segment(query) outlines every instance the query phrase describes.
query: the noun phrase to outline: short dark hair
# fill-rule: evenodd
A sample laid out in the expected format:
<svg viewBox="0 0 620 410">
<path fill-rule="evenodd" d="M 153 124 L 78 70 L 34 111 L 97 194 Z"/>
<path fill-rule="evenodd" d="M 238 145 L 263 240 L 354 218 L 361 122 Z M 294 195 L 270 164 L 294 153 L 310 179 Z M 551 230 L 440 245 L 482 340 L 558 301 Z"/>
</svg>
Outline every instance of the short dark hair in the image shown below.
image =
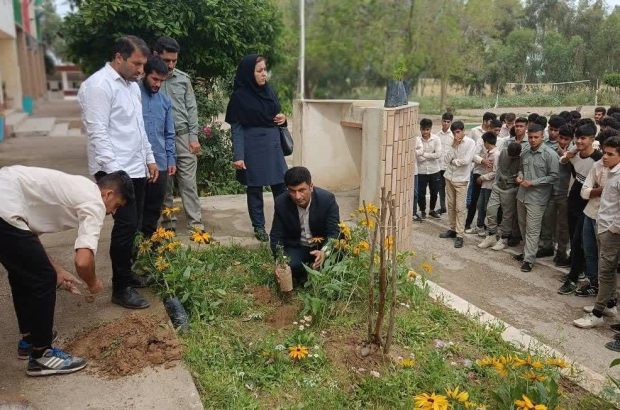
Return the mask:
<svg viewBox="0 0 620 410">
<path fill-rule="evenodd" d="M 582 118 L 576 121 L 575 126 L 576 128 L 579 127 L 583 125 L 590 125 L 595 128 L 596 128 L 596 124 L 594 120 L 586 117 L 587 118 Z"/>
<path fill-rule="evenodd" d="M 516 117 L 515 123 L 523 123 L 527 124 L 528 123 L 528 119 L 524 117 L 518 117 L 517 119 Z"/>
<path fill-rule="evenodd" d="M 483 142 L 493 145 L 495 145 L 497 142 L 497 136 L 492 132 L 486 132 L 482 135 L 481 139 L 482 137 Z"/>
<path fill-rule="evenodd" d="M 590 124 L 584 124 L 576 128 L 575 133 L 574 132 L 575 137 L 590 137 L 594 138 L 596 134 L 596 127 L 595 127 Z"/>
<path fill-rule="evenodd" d="M 607 108 L 607 114 L 605 115 L 611 116 L 612 114 L 620 112 L 620 107 L 616 105 L 612 105 L 608 110 Z"/>
<path fill-rule="evenodd" d="M 158 53 L 169 52 L 176 53 L 180 52 L 180 46 L 178 42 L 174 39 L 170 37 L 164 36 L 159 38 L 156 42 L 154 46 L 154 51 Z"/>
<path fill-rule="evenodd" d="M 511 141 L 507 147 L 507 151 L 509 156 L 512 157 L 516 157 L 520 156 L 522 149 L 522 145 L 515 141 Z"/>
<path fill-rule="evenodd" d="M 610 114 L 608 114 L 618 122 L 620 122 L 620 112 L 614 112 Z"/>
<path fill-rule="evenodd" d="M 489 112 L 485 112 L 482 118 L 483 122 L 487 122 L 491 120 L 497 119 L 497 115 L 495 113 Z"/>
<path fill-rule="evenodd" d="M 511 112 L 507 113 L 505 113 L 504 121 L 506 122 L 510 122 L 515 121 L 516 117 L 516 114 Z"/>
<path fill-rule="evenodd" d="M 596 107 L 594 110 L 595 113 L 602 113 L 604 117 L 605 114 L 606 116 L 607 111 L 605 107 L 599 106 L 600 107 Z"/>
<path fill-rule="evenodd" d="M 603 143 L 603 148 L 607 147 L 614 148 L 615 148 L 618 153 L 620 153 L 620 137 L 616 136 L 614 136 L 607 138 Z"/>
<path fill-rule="evenodd" d="M 422 118 L 419 123 L 421 129 L 433 128 L 432 127 L 433 125 L 432 120 L 431 120 L 427 118 Z"/>
<path fill-rule="evenodd" d="M 617 130 L 609 127 L 604 130 L 601 130 L 598 134 L 596 138 L 599 141 L 603 144 L 607 139 L 611 137 L 620 135 L 620 132 Z"/>
<path fill-rule="evenodd" d="M 145 65 L 144 70 L 145 75 L 149 75 L 155 72 L 161 75 L 168 75 L 168 68 L 165 62 L 161 58 L 160 56 L 149 56 Z"/>
<path fill-rule="evenodd" d="M 495 120 L 491 120 L 490 124 L 492 128 L 501 128 L 502 126 L 502 122 L 500 120 L 496 119 Z"/>
<path fill-rule="evenodd" d="M 549 118 L 548 125 L 551 127 L 558 129 L 562 126 L 566 124 L 566 120 L 562 117 L 558 115 L 553 115 Z"/>
<path fill-rule="evenodd" d="M 558 130 L 560 138 L 561 137 L 568 137 L 572 139 L 574 135 L 574 131 L 572 126 L 570 124 L 566 124 L 562 126 Z"/>
<path fill-rule="evenodd" d="M 304 182 L 311 186 L 312 182 L 310 171 L 306 167 L 300 166 L 296 166 L 287 170 L 284 176 L 284 181 L 286 186 L 298 186 Z"/>
<path fill-rule="evenodd" d="M 539 115 L 540 114 L 534 113 L 530 113 L 527 118 L 527 122 L 531 122 L 534 123 L 538 119 Z"/>
<path fill-rule="evenodd" d="M 536 123 L 532 123 L 528 128 L 528 133 L 544 132 L 544 128 L 540 124 Z"/>
<path fill-rule="evenodd" d="M 100 189 L 111 189 L 122 197 L 127 202 L 131 202 L 135 200 L 135 193 L 133 183 L 128 174 L 124 171 L 120 170 L 105 175 L 98 179 L 97 184 Z"/>
<path fill-rule="evenodd" d="M 451 131 L 460 130 L 464 130 L 465 128 L 464 124 L 462 121 L 458 120 L 453 122 L 452 123 L 450 127 Z"/>
<path fill-rule="evenodd" d="M 564 118 L 567 123 L 571 122 L 573 120 L 572 116 L 569 111 L 561 111 L 558 115 L 563 118 Z"/>
<path fill-rule="evenodd" d="M 608 127 L 616 129 L 620 128 L 620 126 L 618 122 L 617 122 L 615 118 L 608 115 L 607 115 L 600 120 L 600 125 L 606 127 Z"/>
<path fill-rule="evenodd" d="M 544 128 L 542 129 L 546 128 L 547 124 L 547 119 L 545 116 L 541 115 L 539 115 L 537 119 L 536 118 L 535 123 L 539 124 Z"/>
<path fill-rule="evenodd" d="M 140 52 L 143 56 L 148 57 L 151 53 L 145 41 L 138 37 L 133 35 L 127 35 L 121 37 L 117 39 L 112 48 L 112 59 L 114 59 L 117 53 L 120 53 L 123 59 L 126 60 L 136 51 Z"/>
<path fill-rule="evenodd" d="M 582 117 L 580 112 L 576 110 L 572 110 L 574 111 L 570 111 L 570 114 L 573 119 L 573 120 L 577 120 L 581 118 Z"/>
<path fill-rule="evenodd" d="M 454 117 L 452 113 L 448 112 L 446 112 L 442 114 L 442 120 L 448 120 L 452 121 Z"/>
</svg>

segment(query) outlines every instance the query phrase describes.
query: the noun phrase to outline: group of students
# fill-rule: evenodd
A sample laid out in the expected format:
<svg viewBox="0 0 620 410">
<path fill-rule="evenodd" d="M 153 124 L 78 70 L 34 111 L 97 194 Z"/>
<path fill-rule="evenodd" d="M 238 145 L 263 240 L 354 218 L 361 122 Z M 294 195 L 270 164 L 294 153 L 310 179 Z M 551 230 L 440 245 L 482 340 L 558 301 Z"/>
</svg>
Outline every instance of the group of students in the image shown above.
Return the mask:
<svg viewBox="0 0 620 410">
<path fill-rule="evenodd" d="M 594 118 L 582 118 L 579 111 L 565 111 L 547 117 L 533 113 L 527 117 L 518 117 L 513 113 L 504 113 L 499 118 L 492 112 L 484 113 L 482 123 L 466 134 L 463 121 L 454 121 L 451 113 L 442 114 L 441 131 L 432 134 L 432 120 L 424 118 L 420 122 L 420 134 L 415 145 L 417 164 L 415 183 L 414 220 L 421 221 L 427 217 L 426 196 L 427 186 L 430 191 L 429 217 L 436 218 L 447 212 L 449 229 L 439 235 L 443 238 L 454 238 L 454 248 L 462 248 L 465 234 L 477 235 L 483 239 L 477 246 L 482 249 L 500 250 L 524 242 L 523 253 L 513 256 L 521 265 L 521 272 L 531 272 L 537 258 L 554 256 L 556 266 L 569 268 L 557 293 L 597 298 L 595 304 L 584 308 L 585 316 L 574 321 L 575 327 L 590 328 L 604 324 L 603 316 L 616 316 L 616 274 L 620 242 L 620 106 L 607 108 L 596 107 Z M 620 339 L 609 343 L 607 347 L 620 351 Z"/>
</svg>

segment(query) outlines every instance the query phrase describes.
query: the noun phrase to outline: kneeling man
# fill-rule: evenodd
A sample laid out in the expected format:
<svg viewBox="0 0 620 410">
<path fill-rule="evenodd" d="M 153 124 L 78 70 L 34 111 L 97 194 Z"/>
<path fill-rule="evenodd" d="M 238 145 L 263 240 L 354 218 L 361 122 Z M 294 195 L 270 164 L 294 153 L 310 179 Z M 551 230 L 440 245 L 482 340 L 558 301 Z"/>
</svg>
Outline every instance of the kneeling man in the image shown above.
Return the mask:
<svg viewBox="0 0 620 410">
<path fill-rule="evenodd" d="M 338 238 L 340 231 L 338 226 L 340 219 L 338 205 L 333 194 L 323 189 L 313 186 L 309 170 L 304 167 L 294 167 L 285 172 L 284 181 L 288 191 L 278 196 L 275 201 L 274 217 L 270 237 L 271 250 L 275 256 L 278 248 L 282 248 L 284 254 L 288 258 L 295 285 L 302 285 L 307 279 L 307 273 L 303 265 L 308 264 L 314 269 L 319 268 L 325 259 L 325 252 L 321 249 L 329 238 Z"/>
<path fill-rule="evenodd" d="M 133 200 L 134 194 L 131 179 L 124 171 L 112 172 L 100 178 L 96 184 L 84 177 L 66 174 L 55 170 L 21 166 L 11 166 L 0 168 L 0 262 L 8 272 L 8 277 L 21 336 L 18 346 L 18 358 L 29 359 L 26 373 L 31 376 L 40 376 L 72 373 L 86 367 L 86 361 L 52 347 L 54 314 L 57 288 L 78 292 L 76 287 L 77 279 L 49 258 L 39 239 L 39 234 L 59 232 L 74 228 L 78 229 L 74 249 L 75 270 L 93 295 L 102 291 L 102 283 L 95 275 L 95 258 L 100 232 L 106 214 L 112 214 L 127 202 Z"/>
</svg>

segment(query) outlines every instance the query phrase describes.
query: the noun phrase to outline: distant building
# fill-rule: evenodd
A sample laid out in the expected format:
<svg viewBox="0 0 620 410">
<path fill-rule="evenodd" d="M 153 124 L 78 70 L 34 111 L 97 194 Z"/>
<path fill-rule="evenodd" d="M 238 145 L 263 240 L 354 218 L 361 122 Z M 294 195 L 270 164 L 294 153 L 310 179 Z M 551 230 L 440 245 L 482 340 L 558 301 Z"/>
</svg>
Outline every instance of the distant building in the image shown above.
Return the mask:
<svg viewBox="0 0 620 410">
<path fill-rule="evenodd" d="M 41 7 L 43 0 L 0 0 L 0 82 L 2 89 L 0 96 L 0 108 L 15 109 L 22 110 L 28 113 L 32 113 L 36 100 L 44 96 L 46 92 L 46 80 L 44 59 L 45 47 L 41 42 L 41 34 L 39 30 L 39 23 L 36 10 Z"/>
<path fill-rule="evenodd" d="M 69 63 L 66 64 L 56 64 L 54 73 L 47 76 L 47 84 L 49 92 L 59 96 L 60 98 L 76 96 L 81 84 L 87 77 L 82 72 L 79 66 Z"/>
</svg>

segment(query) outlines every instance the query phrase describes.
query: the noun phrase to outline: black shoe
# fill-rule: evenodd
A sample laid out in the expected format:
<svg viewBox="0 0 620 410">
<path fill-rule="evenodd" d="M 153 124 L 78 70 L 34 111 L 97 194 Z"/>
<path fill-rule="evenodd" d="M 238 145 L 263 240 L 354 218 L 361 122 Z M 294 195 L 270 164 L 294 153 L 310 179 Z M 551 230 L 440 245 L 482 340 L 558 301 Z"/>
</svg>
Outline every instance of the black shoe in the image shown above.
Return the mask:
<svg viewBox="0 0 620 410">
<path fill-rule="evenodd" d="M 615 339 L 615 340 L 609 342 L 605 344 L 605 347 L 611 350 L 618 352 L 620 352 L 620 340 Z"/>
<path fill-rule="evenodd" d="M 462 248 L 463 246 L 463 238 L 461 237 L 457 237 L 454 242 L 454 248 Z"/>
<path fill-rule="evenodd" d="M 41 358 L 30 357 L 27 368 L 26 373 L 29 376 L 46 376 L 60 374 L 68 374 L 76 372 L 86 367 L 86 361 L 82 358 L 71 355 L 57 348 L 46 349 Z"/>
<path fill-rule="evenodd" d="M 132 277 L 129 283 L 130 286 L 134 288 L 144 288 L 148 287 L 154 283 L 154 279 L 150 276 L 140 275 L 132 275 Z"/>
<path fill-rule="evenodd" d="M 620 334 L 620 323 L 616 323 L 618 324 L 614 324 L 610 325 L 610 328 L 615 332 L 619 332 Z"/>
<path fill-rule="evenodd" d="M 267 233 L 264 228 L 255 228 L 254 230 L 255 238 L 261 242 L 269 242 L 269 237 Z"/>
<path fill-rule="evenodd" d="M 439 237 L 442 238 L 456 238 L 457 235 L 455 231 L 451 230 L 447 230 L 447 231 L 440 233 Z"/>
<path fill-rule="evenodd" d="M 522 239 L 518 238 L 510 237 L 507 242 L 507 246 L 512 247 L 517 246 L 520 244 L 521 240 Z"/>
<path fill-rule="evenodd" d="M 447 213 L 447 209 L 445 208 L 440 208 L 439 213 L 439 214 L 443 214 Z"/>
<path fill-rule="evenodd" d="M 429 216 L 430 216 L 434 218 L 439 219 L 440 217 L 440 215 L 435 211 L 431 211 L 429 212 Z"/>
<path fill-rule="evenodd" d="M 552 249 L 539 248 L 535 257 L 540 258 L 552 256 L 554 255 L 554 250 Z"/>
<path fill-rule="evenodd" d="M 513 255 L 513 259 L 519 262 L 523 262 L 524 258 L 524 254 L 522 252 L 521 254 Z"/>
<path fill-rule="evenodd" d="M 558 257 L 557 255 L 554 261 L 556 266 L 559 267 L 570 267 L 571 263 L 570 259 L 564 255 L 559 255 Z"/>
<path fill-rule="evenodd" d="M 149 302 L 145 299 L 132 287 L 128 286 L 120 290 L 114 291 L 113 290 L 111 302 L 113 303 L 129 309 L 142 309 L 147 308 L 150 306 Z"/>
<path fill-rule="evenodd" d="M 426 214 L 425 212 L 421 212 L 421 216 L 420 216 L 422 220 L 426 219 Z"/>
<path fill-rule="evenodd" d="M 533 266 L 533 264 L 529 262 L 523 262 L 520 269 L 523 272 L 529 272 L 532 270 Z"/>
<path fill-rule="evenodd" d="M 566 280 L 564 284 L 559 288 L 558 293 L 559 294 L 566 295 L 574 293 L 577 288 L 577 285 L 573 282 L 569 280 Z"/>
<path fill-rule="evenodd" d="M 575 291 L 575 295 L 581 297 L 590 297 L 597 296 L 598 292 L 598 288 L 589 284 L 587 284 L 587 285 L 580 288 Z"/>
<path fill-rule="evenodd" d="M 422 222 L 422 219 L 418 213 L 415 213 L 413 217 L 413 221 L 420 222 Z"/>
</svg>

